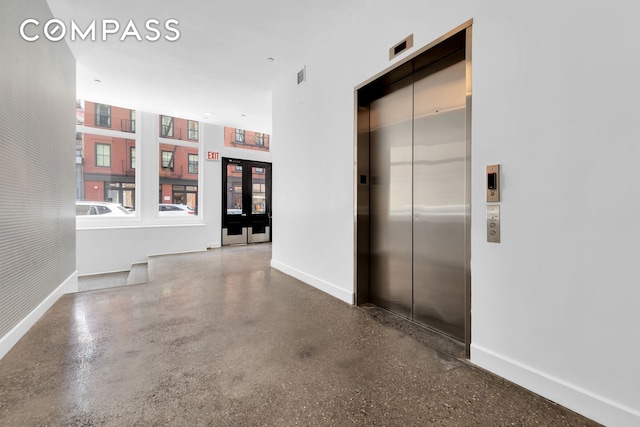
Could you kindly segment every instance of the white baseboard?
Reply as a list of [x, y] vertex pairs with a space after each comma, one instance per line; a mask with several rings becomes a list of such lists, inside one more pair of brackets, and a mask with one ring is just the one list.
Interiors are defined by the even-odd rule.
[[[77, 278], [91, 278], [96, 276], [100, 276], [112, 274], [125, 273], [127, 273], [131, 270], [116, 270], [112, 271], [108, 271], [96, 273], [79, 274]], [[132, 263], [135, 264], [137, 263]], [[64, 292], [67, 293], [69, 292]]]
[[272, 259], [270, 266], [299, 280], [335, 297], [349, 304], [354, 304], [354, 295], [353, 291], [348, 291], [335, 285], [316, 277], [303, 272], [285, 264]]
[[475, 344], [471, 344], [471, 362], [481, 367], [548, 399], [604, 425], [622, 427], [640, 426], [640, 412], [558, 378], [552, 376]]
[[167, 256], [174, 255], [178, 255], [189, 254], [205, 252], [207, 251], [206, 247], [205, 249], [197, 249], [181, 251], [170, 252], [149, 254], [146, 258], [157, 257]]
[[78, 279], [77, 270], [71, 275], [46, 298], [29, 314], [4, 336], [0, 338], [0, 359], [2, 359], [11, 349], [61, 296], [68, 293], [73, 293], [78, 291]]

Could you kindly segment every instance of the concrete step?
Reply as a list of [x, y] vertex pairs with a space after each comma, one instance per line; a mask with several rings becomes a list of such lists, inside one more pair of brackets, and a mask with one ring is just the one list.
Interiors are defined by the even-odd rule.
[[126, 285], [130, 285], [141, 284], [147, 283], [149, 279], [148, 276], [148, 262], [141, 262], [132, 264], [132, 267], [127, 278]]

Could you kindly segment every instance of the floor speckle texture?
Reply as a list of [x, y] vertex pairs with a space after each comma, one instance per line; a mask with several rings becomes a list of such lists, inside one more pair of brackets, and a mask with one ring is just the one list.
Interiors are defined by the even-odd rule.
[[270, 244], [214, 249], [200, 253], [153, 257], [148, 262], [149, 283], [63, 296], [0, 362], [0, 426], [344, 426], [348, 425], [395, 426], [593, 426], [597, 424], [462, 361], [458, 345], [377, 309], [352, 307], [269, 267], [271, 252]]

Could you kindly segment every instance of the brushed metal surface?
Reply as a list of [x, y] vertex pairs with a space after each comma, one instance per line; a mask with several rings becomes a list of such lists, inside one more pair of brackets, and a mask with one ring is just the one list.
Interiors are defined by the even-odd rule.
[[270, 240], [270, 227], [266, 225], [264, 233], [254, 232], [253, 227], [249, 227], [248, 239], [248, 243], [258, 243], [269, 242]]
[[470, 301], [471, 293], [470, 261], [471, 117], [471, 27], [469, 22], [445, 39], [421, 49], [422, 53], [363, 84], [356, 92], [357, 124], [355, 181], [356, 259], [357, 304], [369, 302], [464, 341], [468, 356], [471, 339]]
[[465, 259], [466, 266], [465, 285], [465, 351], [467, 359], [471, 357], [470, 351], [471, 341], [471, 270], [470, 266], [471, 254], [471, 190], [472, 186], [471, 173], [472, 113], [472, 51], [473, 28], [470, 26], [465, 29], [465, 52], [466, 74], [466, 138], [467, 152], [466, 189], [467, 193], [466, 202], [467, 207], [465, 215], [466, 254]]
[[416, 321], [425, 323], [464, 341], [465, 323], [466, 228], [467, 195], [466, 182], [466, 172], [468, 163], [466, 131], [466, 95], [465, 62], [461, 61], [435, 72], [428, 70], [415, 74], [414, 93], [414, 154], [413, 197], [414, 217], [413, 272], [414, 288], [413, 316]]
[[370, 298], [372, 303], [410, 318], [412, 309], [412, 134], [413, 87], [411, 75], [392, 86], [389, 93], [372, 102], [370, 106], [370, 260]]
[[242, 227], [242, 234], [236, 235], [229, 235], [227, 227], [222, 229], [222, 245], [224, 246], [228, 245], [241, 244], [248, 244], [247, 236], [248, 232], [248, 227]]
[[486, 205], [487, 229], [487, 242], [496, 243], [500, 243], [501, 238], [500, 231], [500, 205]]

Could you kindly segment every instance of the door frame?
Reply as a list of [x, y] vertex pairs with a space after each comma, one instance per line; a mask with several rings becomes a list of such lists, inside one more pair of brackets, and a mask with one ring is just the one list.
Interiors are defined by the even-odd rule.
[[467, 208], [465, 225], [466, 243], [466, 259], [467, 271], [465, 277], [465, 328], [464, 339], [466, 358], [470, 358], [471, 332], [471, 273], [470, 269], [471, 249], [470, 225], [471, 213], [471, 153], [472, 61], [472, 28], [473, 20], [469, 20], [413, 53], [367, 80], [354, 89], [354, 114], [356, 134], [354, 140], [354, 286], [355, 305], [360, 305], [370, 303], [369, 282], [369, 238], [370, 234], [369, 211], [370, 196], [369, 191], [369, 109], [363, 106], [366, 95], [362, 90], [380, 83], [384, 85], [405, 75], [414, 74], [414, 60], [430, 50], [434, 55], [443, 54], [439, 51], [447, 40], [457, 35], [464, 37], [465, 49], [466, 83], [466, 142], [468, 161], [465, 180], [467, 188], [466, 200]]
[[[267, 162], [223, 157], [222, 164], [221, 240], [223, 246], [237, 244], [243, 244], [271, 242], [272, 234], [271, 213], [272, 181], [272, 164]], [[237, 165], [242, 166], [241, 180], [242, 184], [241, 205], [242, 212], [237, 215], [230, 215], [227, 207], [229, 186], [227, 170], [229, 165]], [[252, 209], [253, 199], [253, 167], [263, 169], [265, 176], [265, 193], [264, 212], [257, 213]]]

